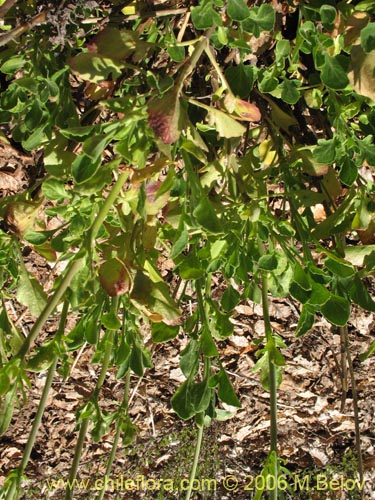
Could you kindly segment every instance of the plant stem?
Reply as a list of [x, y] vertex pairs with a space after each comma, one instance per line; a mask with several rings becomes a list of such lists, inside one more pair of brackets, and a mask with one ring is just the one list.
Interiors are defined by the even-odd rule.
[[[204, 429], [204, 417], [205, 413], [201, 412], [200, 414], [197, 414], [197, 419], [201, 423], [197, 424], [198, 430], [197, 439], [195, 445], [194, 459], [189, 478], [189, 486], [184, 500], [190, 500], [191, 494], [192, 494], [193, 482], [196, 476], [199, 458], [201, 451]], [[197, 300], [201, 323], [208, 329], [208, 325], [202, 292], [202, 288], [204, 285], [203, 279], [201, 279], [196, 282], [196, 287]], [[211, 370], [211, 361], [209, 357], [204, 357], [204, 372], [203, 377], [207, 381]], [[209, 278], [206, 279], [206, 292], [208, 287]]]
[[98, 214], [92, 226], [90, 236], [91, 244], [93, 244], [98, 232], [108, 213], [122, 189], [124, 184], [128, 177], [130, 173], [127, 172], [120, 174], [120, 175], [115, 183], [112, 188]]
[[[118, 447], [118, 445], [121, 433], [121, 427], [123, 420], [123, 411], [125, 408], [128, 415], [128, 402], [130, 382], [130, 369], [128, 369], [126, 373], [124, 393], [123, 401], [120, 407], [119, 412], [119, 416], [116, 422], [116, 430], [114, 440], [112, 446], [111, 452], [108, 459], [104, 479], [104, 484], [108, 484], [106, 482], [109, 477]], [[103, 487], [98, 496], [98, 500], [103, 500], [106, 491], [104, 487]]]
[[48, 299], [47, 303], [42, 312], [36, 321], [28, 336], [25, 340], [18, 353], [16, 356], [22, 360], [25, 356], [51, 314], [57, 306], [60, 300], [70, 284], [72, 279], [82, 266], [83, 258], [79, 258], [72, 261], [63, 279], [53, 295]]
[[203, 424], [198, 426], [198, 432], [197, 439], [195, 445], [194, 459], [189, 479], [189, 487], [186, 493], [185, 500], [190, 500], [191, 494], [192, 494], [193, 482], [196, 476], [198, 464], [198, 462], [201, 450], [204, 430], [204, 426]]
[[[45, 307], [40, 315], [37, 319], [27, 338], [26, 338], [17, 355], [22, 360], [25, 356], [46, 322], [58, 304], [63, 295], [69, 286], [73, 278], [79, 270], [83, 263], [83, 257], [72, 260], [63, 279], [53, 295], [49, 298]], [[99, 230], [109, 211], [120, 192], [128, 176], [128, 173], [122, 173], [119, 177], [105, 201], [98, 214], [97, 217], [92, 226], [90, 234], [91, 239], [91, 243], [93, 243]]]
[[[361, 437], [359, 423], [359, 415], [358, 398], [357, 387], [354, 372], [352, 360], [349, 347], [348, 330], [346, 325], [343, 329], [344, 333], [345, 351], [348, 364], [351, 383], [353, 400], [354, 419], [355, 427], [356, 453], [357, 454], [358, 468], [360, 483], [363, 484], [364, 478], [364, 472], [362, 456]], [[361, 498], [364, 498], [364, 493], [362, 488], [361, 493]]]
[[[34, 418], [32, 428], [22, 456], [22, 460], [17, 470], [17, 475], [13, 480], [5, 498], [5, 500], [13, 500], [21, 479], [24, 473], [32, 452], [43, 414], [46, 406], [49, 393], [52, 386], [54, 376], [58, 360], [58, 353], [56, 353], [53, 362], [48, 370], [46, 381], [43, 390], [37, 411], [37, 412]], [[58, 332], [57, 332], [56, 336], [62, 336], [64, 331], [69, 305], [68, 301], [65, 301], [61, 315]]]
[[[66, 488], [65, 500], [71, 500], [73, 493], [73, 485], [76, 479], [80, 460], [82, 453], [84, 442], [87, 432], [90, 419], [91, 418], [87, 417], [81, 423], [79, 435], [77, 442], [73, 461], [69, 476], [67, 490]], [[109, 367], [113, 345], [113, 341], [115, 330], [108, 330], [105, 342], [104, 358], [103, 359], [99, 376], [95, 387], [89, 399], [94, 401], [98, 398], [99, 392], [105, 380], [106, 373]], [[117, 312], [119, 297], [117, 296], [113, 298], [111, 308], [113, 312]]]
[[175, 87], [178, 95], [180, 93], [187, 77], [194, 69], [199, 59], [206, 48], [210, 37], [216, 28], [216, 25], [212, 26], [203, 36], [201, 40], [195, 48], [190, 58], [185, 65], [177, 79]]
[[[275, 366], [270, 356], [269, 357], [269, 373], [270, 407], [270, 444], [271, 452], [274, 451], [277, 458], [277, 441], [278, 437], [277, 418], [277, 374]], [[274, 343], [269, 311], [268, 288], [268, 281], [267, 272], [262, 271], [262, 297], [263, 319], [265, 330], [266, 342]], [[278, 496], [278, 462], [276, 457], [274, 464], [273, 476], [275, 488], [270, 490], [270, 496], [271, 500], [277, 500]], [[261, 253], [264, 253], [264, 248], [261, 242], [260, 245]]]
[[341, 373], [342, 392], [341, 397], [341, 411], [343, 411], [345, 405], [347, 394], [348, 389], [347, 372], [347, 327], [339, 327], [340, 336], [341, 356], [340, 355]]

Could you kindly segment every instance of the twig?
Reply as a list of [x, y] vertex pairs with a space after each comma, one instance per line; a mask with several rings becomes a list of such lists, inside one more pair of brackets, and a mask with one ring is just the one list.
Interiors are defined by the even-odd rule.
[[30, 21], [21, 26], [17, 27], [10, 31], [0, 36], [0, 46], [3, 46], [7, 44], [11, 41], [13, 41], [27, 31], [34, 27], [34, 26], [42, 24], [46, 22], [48, 11], [42, 11], [31, 19]]
[[6, 0], [2, 6], [0, 8], [0, 18], [3, 18], [6, 13], [13, 7], [17, 0]]
[[176, 9], [169, 9], [154, 11], [150, 11], [144, 12], [137, 14], [133, 14], [126, 16], [125, 17], [126, 21], [131, 20], [138, 20], [141, 16], [141, 18], [150, 17], [157, 17], [155, 18], [166, 16], [174, 16], [185, 13], [189, 9], [185, 8], [180, 8]]

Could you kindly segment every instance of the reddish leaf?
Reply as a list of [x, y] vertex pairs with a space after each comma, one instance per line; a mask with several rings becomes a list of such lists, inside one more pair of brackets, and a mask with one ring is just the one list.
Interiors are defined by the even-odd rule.
[[121, 295], [127, 292], [131, 289], [131, 278], [127, 269], [124, 263], [120, 259], [116, 258], [111, 258], [105, 262], [100, 266], [99, 273], [99, 279], [102, 286], [108, 294], [110, 296], [114, 296]]
[[178, 95], [174, 89], [173, 89], [168, 92], [160, 99], [157, 98], [150, 101], [148, 107], [148, 122], [157, 137], [159, 137], [164, 144], [171, 144], [177, 141], [180, 135], [179, 125], [180, 109], [180, 104]]
[[241, 120], [252, 122], [256, 122], [261, 120], [261, 115], [260, 111], [256, 105], [238, 98], [236, 98], [235, 105], [235, 111], [241, 118]]

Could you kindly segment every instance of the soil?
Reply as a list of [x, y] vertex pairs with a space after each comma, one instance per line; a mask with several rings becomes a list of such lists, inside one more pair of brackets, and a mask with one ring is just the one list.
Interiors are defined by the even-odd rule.
[[[279, 451], [286, 468], [281, 477], [290, 484], [290, 491], [286, 491], [286, 483], [281, 481], [280, 487], [286, 498], [339, 499], [361, 498], [353, 480], [357, 479], [356, 468], [355, 421], [353, 407], [353, 392], [348, 374], [348, 387], [344, 403], [340, 367], [341, 360], [340, 335], [322, 317], [315, 325], [311, 332], [297, 339], [294, 334], [299, 306], [290, 300], [270, 299], [272, 326], [288, 346], [282, 350], [286, 363], [278, 396]], [[171, 408], [170, 398], [184, 378], [179, 368], [179, 353], [187, 342], [189, 336], [182, 334], [173, 341], [151, 347], [153, 367], [141, 378], [132, 374], [130, 389], [130, 416], [137, 429], [135, 441], [129, 445], [121, 443], [115, 458], [104, 498], [171, 498], [184, 498], [184, 492], [172, 490], [190, 474], [197, 432], [193, 421], [181, 421]], [[240, 303], [233, 313], [234, 335], [224, 342], [219, 342], [220, 356], [242, 404], [230, 420], [220, 422], [215, 421], [205, 429], [194, 498], [253, 499], [255, 486], [260, 487], [265, 480], [260, 475], [270, 447], [269, 393], [260, 385], [259, 374], [253, 372], [257, 352], [256, 341], [263, 336], [262, 306]], [[62, 482], [68, 478], [77, 438], [76, 413], [93, 391], [98, 374], [98, 367], [92, 364], [93, 349], [85, 346], [76, 356], [68, 378], [55, 377], [48, 403], [26, 473], [20, 498], [60, 499], [64, 497]], [[375, 315], [354, 309], [349, 327], [350, 351], [353, 362], [358, 395], [359, 421], [365, 476], [365, 499], [375, 498], [375, 459], [373, 417], [375, 410], [375, 358], [371, 357], [360, 363], [358, 356], [375, 338]], [[18, 409], [8, 431], [0, 439], [0, 468], [3, 478], [20, 462], [45, 382], [45, 373], [31, 375], [26, 404]], [[79, 468], [79, 482], [73, 498], [97, 498], [96, 490], [102, 488], [106, 465], [111, 450], [115, 432], [113, 425], [98, 443], [87, 439]], [[114, 413], [123, 396], [125, 380], [118, 380], [112, 370], [107, 373], [100, 403], [102, 412]], [[42, 283], [49, 282], [51, 270], [32, 251], [27, 258], [27, 267], [34, 272]], [[14, 301], [12, 308], [8, 303], [9, 315], [21, 317], [22, 329], [27, 334], [34, 320]], [[45, 339], [56, 331], [58, 317], [48, 322], [43, 335]], [[144, 333], [146, 344], [151, 345], [150, 333], [145, 326]], [[71, 317], [67, 328], [71, 329], [76, 319]], [[220, 281], [214, 293], [220, 295]]]

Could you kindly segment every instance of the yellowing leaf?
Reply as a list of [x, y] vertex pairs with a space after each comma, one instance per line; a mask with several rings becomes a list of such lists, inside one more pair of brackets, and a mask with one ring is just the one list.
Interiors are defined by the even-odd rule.
[[27, 232], [33, 228], [36, 221], [38, 217], [39, 210], [41, 205], [40, 202], [22, 201], [15, 201], [9, 203], [6, 208], [5, 217], [6, 223], [11, 230], [21, 237]]
[[214, 126], [217, 131], [221, 137], [229, 138], [242, 136], [245, 132], [245, 128], [233, 118], [225, 113], [214, 108], [209, 108], [208, 117], [208, 121], [210, 125]]
[[375, 77], [374, 73], [375, 67], [375, 49], [369, 53], [365, 52], [359, 44], [351, 49], [351, 70], [348, 74], [350, 84], [358, 94], [368, 97], [373, 100], [375, 100]]
[[260, 121], [261, 117], [260, 111], [256, 105], [238, 98], [236, 98], [235, 105], [235, 113], [239, 116], [241, 120], [252, 122]]
[[273, 149], [273, 143], [271, 139], [267, 139], [263, 141], [262, 141], [260, 145], [259, 146], [259, 156], [262, 161], [266, 166], [270, 166], [275, 164], [278, 160], [278, 156], [277, 152]]

